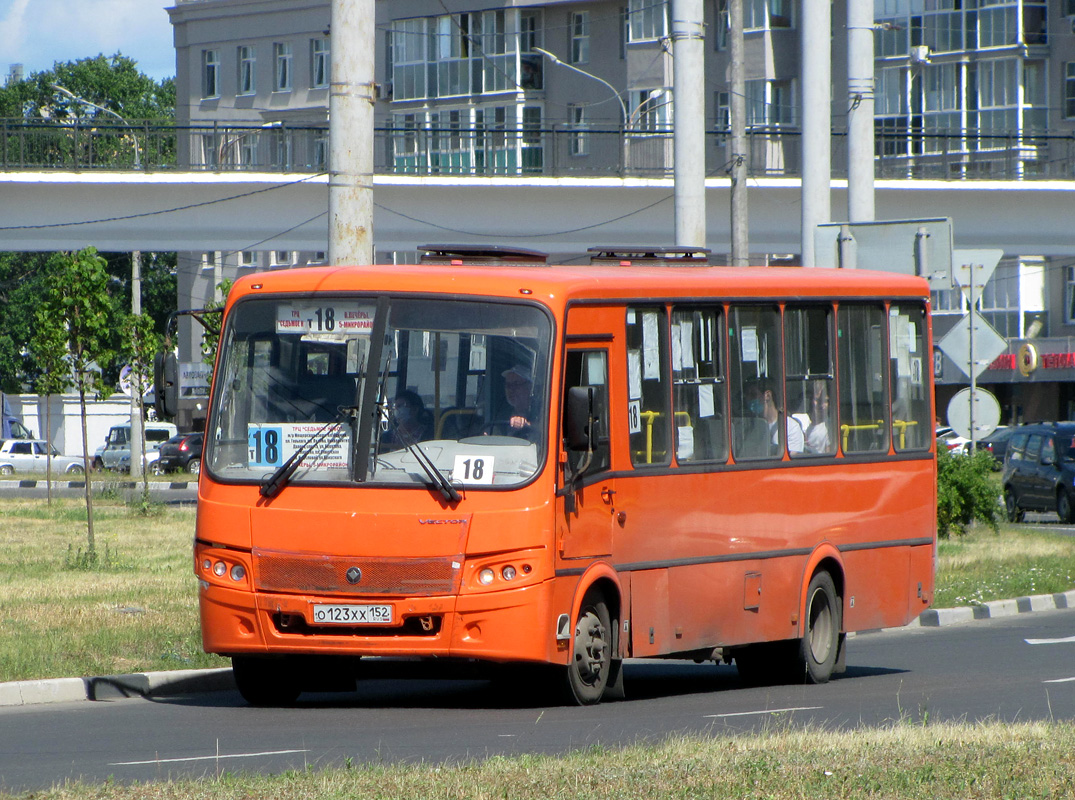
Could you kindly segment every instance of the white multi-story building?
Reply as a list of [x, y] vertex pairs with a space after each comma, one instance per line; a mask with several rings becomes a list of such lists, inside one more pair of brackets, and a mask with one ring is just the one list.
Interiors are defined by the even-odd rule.
[[[673, 87], [668, 0], [564, 1], [476, 0], [449, 13], [439, 0], [377, 0], [376, 168], [379, 173], [478, 175], [670, 175]], [[1075, 0], [874, 0], [876, 170], [878, 177], [953, 180], [1075, 179]], [[327, 159], [327, 115], [332, 41], [329, 0], [181, 0], [169, 12], [175, 30], [179, 124], [191, 127], [180, 152], [194, 169], [324, 170]], [[744, 0], [748, 165], [751, 175], [800, 175], [800, 4], [794, 0]], [[1070, 260], [1009, 252], [984, 293], [982, 312], [1012, 344], [1011, 352], [1030, 338], [1044, 354], [1075, 350], [1075, 240]], [[998, 394], [1009, 418], [1075, 417], [1075, 367], [1060, 366], [1025, 377], [1009, 360], [1001, 359], [979, 379]], [[727, 2], [706, 3], [706, 172], [721, 175], [730, 161]], [[196, 305], [225, 276], [323, 261], [324, 253], [264, 251], [252, 242], [249, 251], [180, 254], [180, 296]], [[831, 46], [834, 177], [846, 174], [846, 0], [833, 1]], [[955, 291], [935, 296], [936, 339], [963, 313], [965, 302]], [[967, 379], [945, 358], [939, 357], [938, 410]], [[413, 254], [377, 253], [384, 262]], [[1075, 365], [1075, 355], [1051, 362]]]

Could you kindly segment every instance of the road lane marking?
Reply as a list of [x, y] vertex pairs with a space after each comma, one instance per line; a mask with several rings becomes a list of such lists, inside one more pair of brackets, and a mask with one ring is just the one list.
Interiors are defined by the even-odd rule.
[[704, 718], [723, 718], [755, 715], [776, 714], [796, 711], [819, 710], [824, 707], [819, 706], [811, 707], [798, 707], [775, 709], [770, 709], [751, 711], [720, 714], [704, 715]]
[[206, 761], [229, 759], [271, 756], [289, 754], [305, 753], [311, 751], [304, 749], [291, 749], [289, 750], [269, 751], [253, 753], [202, 756], [198, 757], [172, 758], [157, 758], [148, 760], [121, 762], [111, 762], [107, 766], [125, 766], [148, 765], [167, 763]]
[[1071, 682], [1075, 682], [1075, 677], [1071, 677], [1067, 678], [1059, 679], [1044, 680], [1043, 683], [1058, 683]]
[[1075, 642], [1075, 636], [1068, 636], [1070, 637], [1058, 638], [1034, 639], [1025, 639], [1024, 641], [1028, 644], [1032, 645], [1045, 644], [1054, 644], [1071, 643]]

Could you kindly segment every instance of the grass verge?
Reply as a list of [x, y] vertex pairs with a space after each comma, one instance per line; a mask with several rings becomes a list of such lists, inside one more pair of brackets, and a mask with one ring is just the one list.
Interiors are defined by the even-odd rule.
[[1047, 530], [1001, 524], [998, 534], [981, 525], [962, 536], [940, 541], [938, 545], [938, 563], [934, 607], [942, 608], [976, 605], [989, 601], [1075, 590], [1075, 537], [1066, 536]]
[[0, 681], [110, 674], [226, 665], [225, 660], [201, 653], [197, 614], [197, 585], [192, 572], [191, 551], [195, 515], [193, 508], [156, 506], [146, 515], [117, 501], [95, 500], [95, 532], [98, 566], [85, 567], [86, 530], [84, 505], [77, 499], [54, 500], [51, 509], [42, 501], [25, 501], [0, 499], [0, 540], [4, 544], [0, 562]]
[[1075, 727], [1067, 724], [896, 725], [889, 728], [841, 732], [816, 728], [776, 730], [755, 736], [677, 737], [657, 745], [616, 748], [595, 747], [561, 756], [498, 757], [459, 765], [368, 765], [289, 772], [275, 777], [222, 772], [207, 780], [174, 780], [128, 786], [75, 783], [32, 795], [38, 800], [168, 798], [184, 800], [269, 796], [278, 800], [336, 798], [433, 800], [498, 798], [596, 800], [702, 798], [826, 798], [914, 800], [930, 798], [1061, 798], [1075, 795]]

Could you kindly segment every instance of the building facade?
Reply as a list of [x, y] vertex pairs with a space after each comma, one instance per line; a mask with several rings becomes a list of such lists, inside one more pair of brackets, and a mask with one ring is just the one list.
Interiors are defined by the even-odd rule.
[[[377, 0], [376, 5], [376, 169], [381, 174], [544, 176], [554, 175], [671, 176], [673, 83], [669, 0], [560, 1], [476, 0], [451, 13], [437, 0]], [[1075, 180], [1075, 0], [875, 0], [875, 168], [878, 178]], [[181, 0], [170, 10], [177, 60], [178, 123], [190, 129], [180, 150], [192, 169], [325, 170], [327, 162], [327, 113], [332, 61], [329, 0]], [[1005, 422], [1075, 416], [1075, 235], [1071, 259], [1007, 252], [983, 294], [982, 314], [1008, 342], [1008, 349], [978, 379], [1000, 399]], [[743, 0], [749, 175], [799, 176], [801, 166], [800, 3], [795, 0]], [[706, 2], [706, 173], [722, 176], [730, 163], [727, 2]], [[180, 254], [180, 297], [195, 305], [211, 297], [221, 281], [252, 271], [322, 262], [325, 252], [281, 252], [256, 242], [243, 251]], [[846, 2], [832, 4], [832, 176], [846, 176], [847, 79]], [[955, 288], [935, 293], [935, 339], [940, 339], [966, 311], [966, 301]], [[968, 379], [946, 356], [937, 352], [938, 414]], [[1028, 343], [1039, 356], [1033, 370], [1018, 369], [1019, 354]], [[377, 261], [410, 260], [415, 254], [377, 252]], [[728, 242], [710, 242], [715, 254], [728, 251]]]

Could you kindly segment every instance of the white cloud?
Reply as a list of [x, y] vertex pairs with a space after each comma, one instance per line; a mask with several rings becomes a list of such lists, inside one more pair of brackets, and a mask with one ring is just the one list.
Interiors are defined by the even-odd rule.
[[136, 60], [142, 71], [158, 79], [175, 73], [171, 26], [164, 9], [174, 4], [174, 0], [0, 0], [0, 53], [7, 63], [23, 63], [26, 74], [51, 68], [54, 63], [119, 52]]

